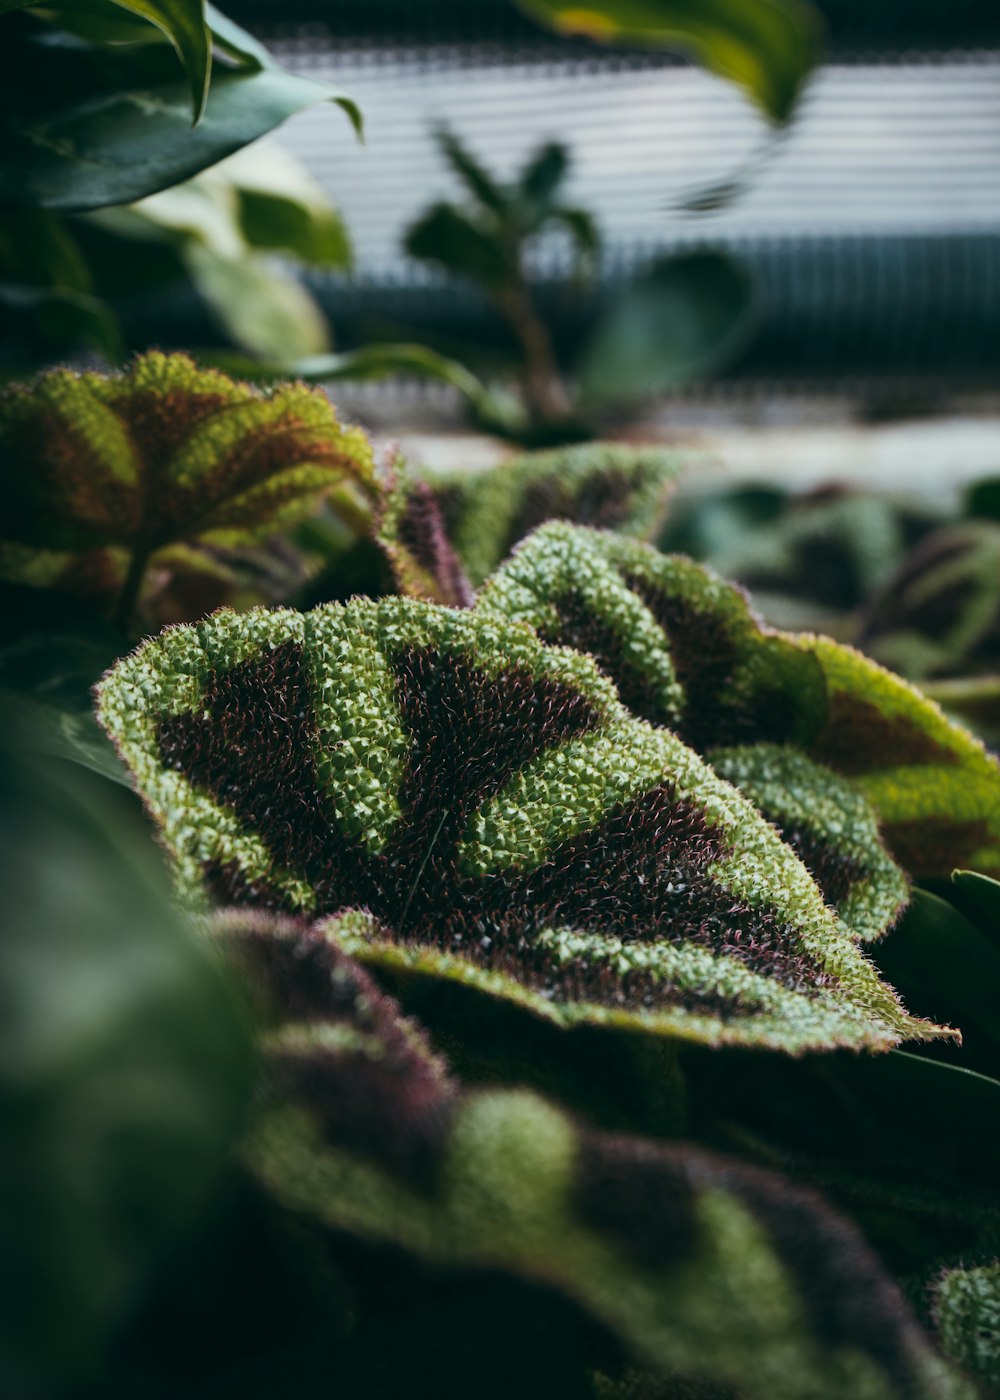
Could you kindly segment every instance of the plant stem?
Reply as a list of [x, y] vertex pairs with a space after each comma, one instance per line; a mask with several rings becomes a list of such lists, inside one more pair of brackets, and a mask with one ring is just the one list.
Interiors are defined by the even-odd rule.
[[134, 612], [145, 576], [150, 552], [147, 547], [137, 545], [132, 553], [122, 586], [116, 601], [112, 617], [113, 623], [123, 631], [129, 633]]
[[500, 295], [499, 304], [520, 342], [524, 356], [522, 383], [525, 400], [532, 415], [541, 423], [548, 423], [568, 417], [570, 410], [569, 399], [560, 375], [547, 327], [535, 307], [523, 277], [519, 271]]

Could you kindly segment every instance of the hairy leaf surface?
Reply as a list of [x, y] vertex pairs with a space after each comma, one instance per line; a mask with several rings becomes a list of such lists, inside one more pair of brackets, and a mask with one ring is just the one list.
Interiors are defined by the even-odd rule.
[[709, 756], [713, 769], [751, 799], [758, 810], [778, 827], [784, 839], [803, 860], [827, 900], [850, 928], [866, 940], [878, 939], [896, 922], [908, 903], [910, 892], [907, 878], [890, 856], [881, 838], [875, 813], [866, 798], [850, 783], [787, 746], [759, 743], [740, 748], [713, 750]]
[[439, 499], [447, 530], [475, 585], [483, 582], [520, 539], [548, 519], [561, 519], [641, 537], [650, 537], [658, 527], [668, 494], [683, 462], [679, 453], [658, 447], [636, 447], [607, 443], [592, 443], [568, 448], [527, 454], [481, 472], [426, 470], [422, 473]]
[[354, 915], [316, 929], [255, 916], [243, 925], [230, 914], [227, 935], [252, 983], [270, 1000], [262, 1043], [272, 1071], [271, 1090], [245, 1149], [253, 1170], [287, 1207], [341, 1230], [400, 1247], [441, 1268], [498, 1270], [567, 1294], [622, 1342], [628, 1354], [661, 1378], [678, 1376], [735, 1386], [750, 1400], [809, 1400], [843, 1395], [932, 1400], [969, 1393], [932, 1355], [897, 1293], [859, 1237], [812, 1195], [761, 1171], [678, 1144], [666, 1145], [589, 1131], [545, 1100], [523, 1091], [467, 1092], [455, 1085], [417, 1033], [338, 948]]
[[187, 356], [152, 353], [138, 357], [125, 373], [107, 376], [54, 370], [0, 398], [0, 440], [7, 465], [0, 488], [0, 574], [28, 583], [60, 583], [83, 592], [107, 592], [119, 581], [128, 556], [147, 559], [180, 540], [232, 546], [268, 533], [309, 511], [323, 491], [347, 478], [368, 484], [373, 472], [370, 444], [359, 430], [341, 426], [323, 394], [294, 383], [265, 394], [215, 371], [199, 369]]
[[529, 628], [474, 613], [399, 599], [323, 606], [305, 615], [289, 611], [220, 613], [195, 627], [178, 627], [147, 643], [110, 673], [100, 689], [100, 714], [176, 855], [182, 884], [215, 900], [323, 918], [350, 909], [367, 911], [351, 933], [350, 950], [368, 963], [417, 977], [446, 978], [568, 1026], [582, 1021], [652, 1030], [708, 1043], [764, 1044], [794, 1052], [836, 1045], [881, 1047], [943, 1032], [909, 1017], [873, 972], [797, 857], [756, 810], [673, 734], [632, 719], [588, 656], [543, 645]]
[[404, 595], [453, 606], [465, 607], [471, 604], [473, 595], [471, 584], [446, 533], [440, 504], [430, 485], [407, 471], [401, 462], [392, 466], [384, 488], [376, 523], [376, 538], [388, 561], [398, 590]]
[[934, 1291], [934, 1310], [943, 1348], [946, 1354], [990, 1386], [1000, 1385], [1000, 1263], [976, 1268], [947, 1270], [937, 1282]]
[[760, 625], [742, 592], [686, 557], [663, 555], [637, 542], [556, 523], [538, 529], [489, 582], [476, 607], [490, 614], [528, 622], [548, 641], [590, 651], [634, 713], [672, 729], [702, 754], [717, 746], [766, 742], [788, 744], [847, 779], [872, 803], [893, 857], [915, 877], [946, 876], [963, 863], [987, 873], [1000, 869], [1000, 767], [978, 742], [912, 686], [850, 648], [824, 637], [781, 633]]

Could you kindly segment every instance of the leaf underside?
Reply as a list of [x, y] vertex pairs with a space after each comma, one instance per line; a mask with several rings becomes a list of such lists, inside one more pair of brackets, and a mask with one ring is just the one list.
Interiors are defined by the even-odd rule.
[[117, 665], [100, 687], [99, 714], [175, 854], [181, 885], [212, 900], [322, 919], [356, 909], [347, 946], [368, 965], [413, 978], [446, 979], [564, 1025], [586, 1022], [644, 1029], [706, 1043], [767, 1045], [794, 1053], [838, 1045], [879, 1048], [944, 1032], [909, 1017], [874, 972], [797, 857], [759, 813], [675, 735], [632, 719], [588, 656], [544, 645], [527, 627], [468, 611], [394, 598], [325, 606], [305, 615], [289, 611], [220, 613], [198, 625], [171, 629]]
[[263, 1005], [268, 1092], [245, 1149], [250, 1167], [286, 1206], [335, 1228], [402, 1248], [439, 1267], [500, 1270], [566, 1294], [617, 1337], [636, 1362], [658, 1378], [683, 1376], [734, 1386], [750, 1400], [796, 1400], [843, 1394], [928, 1400], [966, 1395], [962, 1383], [929, 1353], [900, 1297], [858, 1236], [811, 1195], [758, 1170], [681, 1145], [650, 1143], [584, 1129], [553, 1105], [525, 1091], [463, 1092], [414, 1028], [342, 950], [354, 914], [319, 929], [285, 919], [229, 913], [221, 937]]
[[665, 555], [634, 541], [551, 523], [535, 532], [487, 584], [476, 607], [486, 613], [531, 623], [545, 640], [590, 651], [634, 714], [670, 728], [701, 754], [718, 747], [764, 743], [787, 745], [844, 778], [871, 803], [892, 856], [914, 877], [943, 877], [962, 864], [989, 873], [1000, 870], [1000, 766], [969, 733], [950, 721], [921, 692], [854, 650], [824, 637], [782, 633], [761, 626], [741, 591], [687, 558]]

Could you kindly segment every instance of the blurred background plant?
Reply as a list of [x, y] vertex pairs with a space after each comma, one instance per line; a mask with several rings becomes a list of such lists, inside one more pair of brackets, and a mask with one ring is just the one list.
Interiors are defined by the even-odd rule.
[[692, 554], [747, 587], [761, 613], [774, 625], [827, 633], [856, 646], [884, 665], [910, 679], [995, 746], [1000, 742], [1000, 478], [983, 477], [964, 491], [954, 505], [942, 505], [918, 494], [834, 484], [802, 493], [765, 482], [696, 493], [672, 512], [658, 541], [662, 549]]
[[[7, 375], [82, 353], [113, 363], [126, 351], [165, 341], [161, 311], [183, 305], [205, 355], [257, 376], [296, 373], [316, 381], [405, 375], [442, 380], [460, 392], [480, 427], [530, 444], [592, 436], [596, 424], [665, 388], [713, 373], [745, 343], [752, 327], [750, 280], [734, 260], [710, 251], [652, 260], [613, 297], [587, 295], [591, 322], [585, 344], [567, 362], [534, 298], [531, 245], [558, 227], [574, 251], [563, 303], [579, 300], [601, 249], [595, 217], [563, 197], [571, 157], [565, 143], [545, 143], [511, 184], [496, 179], [453, 132], [441, 131], [439, 144], [466, 188], [469, 203], [439, 202], [409, 231], [408, 252], [484, 289], [513, 335], [513, 353], [492, 354], [488, 345], [440, 343], [420, 330], [405, 337], [378, 329], [333, 356], [329, 300], [309, 292], [301, 273], [312, 272], [316, 286], [351, 267], [351, 241], [325, 190], [301, 163], [256, 139], [295, 111], [322, 100], [338, 101], [358, 128], [360, 113], [329, 84], [287, 72], [252, 35], [200, 0], [169, 4], [91, 0], [80, 7], [13, 2], [0, 10], [5, 27], [0, 122], [9, 156], [0, 185], [0, 336]], [[525, 3], [525, 14], [560, 34], [586, 34], [602, 43], [682, 50], [746, 91], [776, 132], [788, 121], [820, 50], [817, 12], [795, 0], [755, 8], [725, 0], [696, 15], [671, 2], [626, 6], [609, 2], [582, 12], [557, 3]], [[520, 388], [517, 400], [503, 386], [512, 379]]]
[[474, 284], [502, 316], [517, 348], [509, 364], [518, 385], [524, 412], [515, 436], [532, 444], [593, 436], [596, 414], [621, 409], [694, 377], [708, 375], [742, 345], [752, 330], [752, 291], [745, 270], [724, 254], [705, 252], [658, 259], [638, 273], [608, 304], [566, 365], [558, 363], [551, 332], [532, 292], [529, 262], [533, 242], [555, 228], [568, 236], [574, 273], [563, 290], [566, 298], [582, 296], [601, 246], [598, 226], [590, 211], [561, 202], [571, 157], [564, 146], [550, 143], [539, 148], [509, 186], [496, 179], [451, 131], [437, 132], [439, 148], [466, 189], [467, 203], [436, 203], [408, 229], [404, 244], [409, 255]]
[[269, 145], [238, 154], [287, 117], [313, 102], [336, 101], [360, 134], [359, 110], [328, 85], [283, 70], [253, 37], [202, 1], [88, 0], [83, 4], [45, 6], [14, 1], [2, 7], [0, 128], [6, 157], [0, 183], [0, 311], [15, 370], [75, 353], [97, 353], [113, 364], [126, 350], [122, 304], [153, 292], [172, 297], [189, 288], [201, 298], [224, 340], [250, 353], [294, 358], [329, 348], [325, 317], [298, 280], [269, 255], [312, 266], [345, 268], [350, 262], [350, 241], [326, 194], [298, 163]]

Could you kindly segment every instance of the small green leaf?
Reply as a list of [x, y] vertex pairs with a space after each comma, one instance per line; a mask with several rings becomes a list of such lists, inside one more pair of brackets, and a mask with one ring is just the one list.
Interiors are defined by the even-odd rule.
[[450, 204], [440, 203], [435, 205], [408, 230], [405, 240], [405, 247], [410, 256], [435, 263], [454, 275], [469, 278], [494, 292], [507, 284], [513, 270], [507, 251], [499, 235], [481, 226], [462, 210]]
[[565, 147], [557, 143], [549, 143], [540, 148], [524, 169], [519, 179], [519, 195], [527, 217], [526, 221], [528, 232], [536, 228], [552, 213], [552, 204], [558, 189], [565, 179], [569, 165], [569, 156]]
[[719, 253], [700, 252], [667, 257], [655, 263], [618, 294], [601, 317], [581, 356], [578, 371], [581, 392], [592, 404], [622, 402], [657, 394], [675, 385], [711, 374], [744, 346], [754, 326], [754, 301], [750, 276], [737, 262]]
[[707, 69], [742, 86], [773, 122], [782, 123], [789, 119], [803, 85], [819, 57], [821, 24], [817, 10], [798, 0], [635, 0], [516, 0], [530, 17], [565, 34], [586, 36], [601, 42], [674, 49], [690, 53]]
[[[489, 388], [460, 362], [420, 344], [375, 342], [353, 351], [314, 356], [288, 364], [263, 365], [256, 368], [258, 374], [278, 378], [290, 375], [312, 382], [335, 382], [341, 380], [375, 380], [397, 375], [413, 375], [446, 383], [465, 398], [481, 426], [486, 430], [504, 433], [514, 431], [521, 425], [520, 409], [503, 395]], [[253, 365], [241, 366], [241, 372], [254, 373]]]
[[185, 888], [219, 901], [320, 917], [364, 910], [340, 942], [367, 965], [518, 1007], [559, 1026], [585, 1023], [640, 1029], [701, 1043], [763, 1045], [792, 1052], [838, 1045], [879, 1047], [948, 1033], [910, 1019], [830, 910], [803, 865], [755, 810], [671, 733], [632, 720], [587, 656], [542, 645], [528, 628], [490, 615], [399, 599], [293, 611], [220, 612], [196, 627], [171, 629], [125, 660], [102, 682], [99, 714], [161, 826]]
[[253, 144], [212, 169], [211, 176], [224, 179], [237, 193], [240, 225], [246, 242], [253, 248], [289, 254], [309, 266], [344, 269], [351, 265], [352, 253], [348, 231], [325, 190], [308, 169], [283, 150], [266, 141]]
[[502, 217], [507, 215], [510, 200], [485, 168], [454, 133], [445, 127], [435, 132], [438, 145], [454, 171], [483, 207]]
[[667, 448], [596, 442], [511, 458], [487, 470], [422, 471], [439, 500], [447, 529], [474, 583], [480, 585], [525, 535], [549, 519], [565, 520], [646, 538], [655, 534], [675, 480], [688, 460], [684, 454]]
[[551, 211], [550, 218], [566, 228], [581, 258], [588, 259], [593, 258], [599, 250], [601, 241], [599, 230], [593, 215], [585, 209], [565, 206], [558, 206]]

